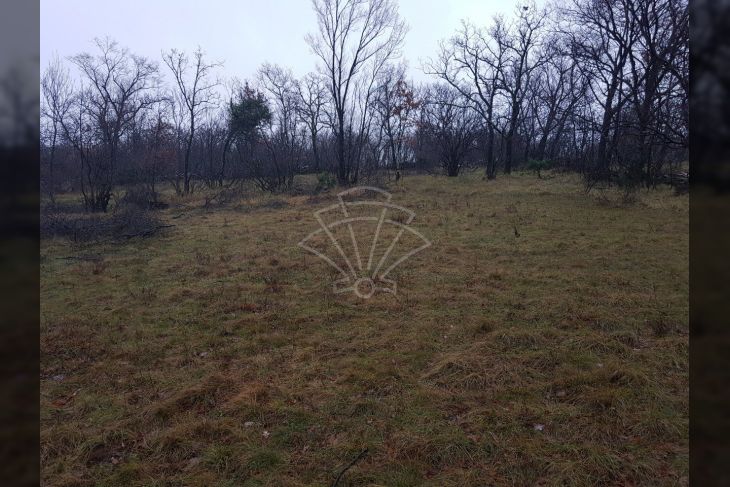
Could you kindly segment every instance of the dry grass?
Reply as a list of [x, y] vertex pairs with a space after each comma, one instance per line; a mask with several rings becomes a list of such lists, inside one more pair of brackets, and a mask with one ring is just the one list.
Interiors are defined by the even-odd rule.
[[398, 296], [378, 295], [369, 300], [331, 293], [332, 274], [322, 262], [298, 249], [297, 242], [315, 228], [312, 212], [327, 205], [333, 196], [253, 196], [221, 207], [205, 208], [202, 196], [174, 203], [160, 217], [176, 225], [167, 235], [77, 248], [60, 239], [43, 241], [41, 252], [41, 440], [43, 485], [166, 486], [328, 486], [339, 471], [367, 447], [369, 453], [347, 472], [340, 486], [625, 485], [680, 485], [688, 483], [688, 198], [661, 191], [641, 193], [636, 204], [623, 205], [620, 194], [586, 195], [576, 177], [563, 175], [541, 181], [526, 173], [487, 183], [475, 175], [461, 178], [409, 177], [393, 190], [395, 202], [417, 211], [414, 224], [434, 245], [400, 268]]

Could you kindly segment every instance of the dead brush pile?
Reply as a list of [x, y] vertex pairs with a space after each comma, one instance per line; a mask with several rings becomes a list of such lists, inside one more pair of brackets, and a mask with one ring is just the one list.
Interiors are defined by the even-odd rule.
[[109, 241], [122, 241], [136, 237], [149, 237], [153, 236], [163, 229], [172, 226], [163, 224], [159, 217], [148, 210], [135, 205], [123, 205], [106, 214], [65, 213], [49, 207], [42, 210], [40, 221], [40, 233], [42, 238], [65, 238], [74, 243], [87, 243]]

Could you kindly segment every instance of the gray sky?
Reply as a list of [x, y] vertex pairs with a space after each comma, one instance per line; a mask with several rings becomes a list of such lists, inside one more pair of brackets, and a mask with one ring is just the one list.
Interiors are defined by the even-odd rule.
[[[135, 53], [161, 61], [160, 51], [172, 48], [193, 51], [199, 44], [212, 60], [224, 61], [223, 77], [251, 78], [262, 63], [267, 61], [291, 68], [296, 76], [301, 76], [315, 69], [316, 61], [304, 40], [305, 34], [316, 30], [315, 16], [309, 0], [130, 0], [120, 2], [110, 2], [94, 0], [40, 0], [40, 63], [43, 70], [54, 53], [64, 57], [93, 49], [92, 39], [109, 36]], [[409, 62], [410, 76], [418, 81], [426, 78], [420, 71], [420, 60], [435, 55], [438, 40], [451, 36], [463, 18], [482, 26], [496, 13], [510, 14], [518, 0], [399, 0], [400, 13], [410, 28], [405, 40], [404, 57]]]

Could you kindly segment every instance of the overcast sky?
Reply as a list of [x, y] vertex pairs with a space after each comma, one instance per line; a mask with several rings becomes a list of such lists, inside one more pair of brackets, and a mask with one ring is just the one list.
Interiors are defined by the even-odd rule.
[[[305, 34], [316, 30], [316, 20], [309, 0], [126, 0], [121, 3], [93, 0], [40, 0], [40, 63], [43, 70], [55, 52], [62, 58], [93, 49], [92, 39], [109, 36], [135, 53], [161, 61], [160, 50], [174, 48], [191, 51], [200, 45], [211, 59], [224, 62], [223, 77], [251, 78], [259, 66], [266, 61], [290, 67], [297, 77], [315, 69], [316, 61], [304, 40]], [[463, 18], [484, 26], [495, 13], [510, 14], [519, 0], [399, 0], [400, 13], [409, 26], [403, 52], [409, 64], [410, 76], [418, 81], [426, 78], [420, 71], [420, 61], [434, 55], [439, 40], [451, 36]]]

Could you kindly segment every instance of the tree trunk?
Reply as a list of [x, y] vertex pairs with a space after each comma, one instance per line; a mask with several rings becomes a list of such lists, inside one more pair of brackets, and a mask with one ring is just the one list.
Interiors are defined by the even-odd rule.
[[314, 171], [318, 173], [320, 170], [320, 158], [318, 149], [317, 138], [317, 131], [312, 131], [311, 139], [314, 161]]
[[505, 161], [504, 170], [505, 174], [511, 174], [512, 165], [513, 149], [513, 133], [511, 128], [506, 134], [505, 141], [506, 146], [505, 157]]
[[600, 133], [600, 137], [597, 152], [597, 168], [599, 176], [608, 176], [608, 159], [607, 150], [610, 133], [610, 127], [613, 120], [613, 100], [617, 87], [615, 81], [608, 89], [606, 103], [603, 116]]
[[519, 114], [519, 108], [517, 103], [517, 99], [514, 95], [512, 98], [512, 107], [510, 119], [510, 126], [505, 138], [506, 149], [505, 156], [505, 174], [511, 174], [513, 159], [513, 140], [517, 121]]
[[226, 137], [223, 148], [221, 169], [219, 175], [218, 182], [219, 180], [219, 187], [223, 187], [224, 180], [225, 174], [225, 169], [227, 162], [227, 155], [229, 148], [230, 150], [230, 145], [232, 141], [232, 137], [230, 133]]
[[337, 111], [338, 119], [337, 147], [338, 167], [338, 182], [343, 185], [349, 185], [348, 175], [345, 158], [345, 144], [344, 121], [344, 112], [340, 109]]
[[50, 151], [49, 168], [49, 196], [52, 203], [55, 203], [55, 185], [54, 168], [57, 133], [57, 129], [54, 123], [54, 127]]
[[191, 128], [191, 133], [189, 137], [186, 145], [186, 149], [184, 163], [184, 194], [190, 194], [190, 184], [189, 163], [190, 155], [192, 147], [193, 132]]
[[488, 129], [487, 154], [487, 162], [486, 175], [488, 180], [496, 179], [496, 165], [494, 157], [494, 129], [490, 126]]
[[[496, 164], [494, 158], [494, 137], [495, 139], [494, 127], [492, 123], [493, 117], [493, 104], [494, 96], [492, 94], [487, 112], [487, 143], [486, 174], [487, 180], [492, 180], [496, 178]], [[493, 89], [491, 93], [494, 93]]]
[[537, 147], [537, 151], [535, 155], [538, 160], [544, 160], [545, 156], [546, 149], [551, 127], [552, 127], [555, 117], [555, 110], [552, 106], [548, 114], [544, 129]]

